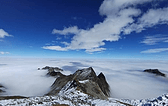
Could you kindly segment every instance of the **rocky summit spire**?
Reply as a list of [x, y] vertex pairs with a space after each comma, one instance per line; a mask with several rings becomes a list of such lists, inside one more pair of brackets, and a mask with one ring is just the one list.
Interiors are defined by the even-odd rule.
[[110, 96], [110, 87], [106, 80], [106, 79], [103, 73], [102, 72], [98, 75], [99, 81], [98, 82], [99, 86], [103, 92], [106, 96]]
[[91, 96], [91, 97], [103, 99], [107, 99], [110, 94], [110, 89], [108, 84], [103, 73], [100, 73], [97, 77], [96, 74], [92, 67], [88, 67], [90, 68], [86, 68], [79, 70], [77, 70], [74, 74], [66, 76], [64, 75], [58, 77], [53, 84], [50, 91], [47, 95], [56, 95], [61, 92], [64, 92], [70, 89], [74, 89], [82, 92]]

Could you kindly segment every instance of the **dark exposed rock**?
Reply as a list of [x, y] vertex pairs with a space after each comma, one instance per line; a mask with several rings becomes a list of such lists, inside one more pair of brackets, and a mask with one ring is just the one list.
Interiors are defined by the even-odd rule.
[[45, 95], [57, 95], [59, 92], [68, 82], [69, 81], [71, 80], [72, 76], [61, 76], [59, 77], [58, 77], [52, 85], [51, 87], [51, 91], [47, 94]]
[[41, 69], [45, 70], [43, 69], [49, 69], [51, 67], [47, 66]]
[[90, 96], [102, 99], [108, 99], [106, 98], [110, 96], [110, 88], [107, 82], [106, 81], [105, 77], [102, 72], [97, 76], [92, 67], [88, 67], [90, 68], [81, 69], [83, 70], [78, 70], [73, 74], [67, 76], [63, 75], [59, 75], [59, 76], [55, 81], [51, 87], [51, 91], [46, 95], [56, 95], [61, 91], [66, 89], [74, 88], [78, 90], [83, 92], [84, 93], [89, 94]]
[[77, 79], [80, 81], [85, 80], [91, 80], [96, 81], [97, 79], [96, 73], [94, 71], [92, 67], [88, 67], [90, 68], [81, 69], [83, 70], [78, 70], [73, 74], [76, 78]]
[[47, 75], [48, 76], [58, 77], [59, 76], [64, 76], [61, 72], [57, 72], [53, 71], [52, 72], [48, 72]]
[[2, 85], [0, 83], [0, 94], [5, 92], [5, 90], [6, 88]]
[[63, 71], [63, 70], [57, 67], [51, 67], [47, 66], [41, 69], [45, 70], [46, 69], [50, 71], [55, 71], [60, 72], [58, 71]]
[[51, 76], [56, 77], [57, 75], [61, 75], [63, 74], [59, 72], [62, 71], [63, 71], [63, 70], [57, 67], [51, 67], [47, 66], [41, 69], [46, 70], [48, 70], [47, 76]]
[[[110, 96], [110, 89], [108, 88], [110, 88], [107, 82], [106, 81], [105, 77], [103, 73], [100, 73], [97, 77], [96, 74], [93, 69], [94, 68], [90, 67], [88, 68], [76, 71], [74, 74], [78, 77], [75, 78], [80, 81], [87, 80], [93, 81], [94, 82], [99, 86], [101, 90], [106, 96]], [[89, 72], [90, 69], [90, 74]]]
[[0, 96], [0, 100], [4, 100], [13, 99], [22, 99], [27, 98], [29, 97], [17, 96]]
[[104, 93], [106, 96], [110, 96], [110, 89], [108, 88], [110, 88], [107, 82], [103, 73], [101, 72], [98, 76], [99, 80], [98, 83], [101, 89]]
[[0, 89], [0, 93], [6, 92], [4, 90]]
[[5, 86], [2, 86], [0, 83], [0, 88], [3, 87]]
[[166, 77], [166, 75], [158, 70], [159, 69], [147, 69], [143, 71], [146, 72], [154, 74], [160, 76]]

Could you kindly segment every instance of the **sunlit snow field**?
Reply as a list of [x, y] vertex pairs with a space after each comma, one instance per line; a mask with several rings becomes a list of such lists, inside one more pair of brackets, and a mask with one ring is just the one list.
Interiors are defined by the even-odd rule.
[[110, 85], [111, 89], [111, 97], [116, 98], [133, 99], [137, 99], [154, 98], [159, 96], [168, 92], [168, 77], [164, 78], [153, 75], [148, 73], [144, 73], [143, 70], [152, 68], [153, 69], [158, 69], [162, 72], [168, 75], [168, 61], [140, 60], [131, 60], [121, 59], [117, 60], [103, 59], [66, 59], [44, 59], [16, 58], [0, 58], [0, 84], [4, 85], [7, 89], [7, 95], [11, 95], [32, 96], [40, 96], [48, 92], [49, 88], [55, 80], [54, 78], [50, 77], [46, 77], [47, 70], [37, 70], [38, 68], [42, 68], [46, 66], [50, 66], [62, 68], [64, 71], [63, 73], [67, 75], [74, 73], [76, 70], [89, 67], [93, 67], [97, 75], [102, 71], [105, 75], [107, 80]]

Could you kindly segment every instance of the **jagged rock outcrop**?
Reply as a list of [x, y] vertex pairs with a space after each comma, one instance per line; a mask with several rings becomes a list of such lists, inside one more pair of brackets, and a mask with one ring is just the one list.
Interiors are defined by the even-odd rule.
[[99, 79], [98, 83], [101, 89], [104, 93], [106, 96], [110, 96], [110, 95], [109, 92], [110, 94], [110, 89], [108, 88], [110, 88], [107, 82], [103, 73], [101, 72], [98, 76]]
[[63, 71], [63, 70], [57, 67], [51, 67], [47, 66], [41, 69], [45, 70], [43, 69], [49, 69], [47, 70], [54, 71], [52, 70], [57, 71]]
[[0, 94], [5, 92], [5, 87], [4, 86], [0, 84]]
[[47, 66], [41, 69], [46, 70], [48, 70], [47, 76], [53, 76], [54, 77], [58, 75], [58, 76], [62, 76], [62, 73], [60, 73], [62, 70], [63, 72], [63, 70], [57, 67], [51, 67]]
[[78, 70], [73, 74], [67, 76], [63, 75], [59, 75], [56, 77], [58, 77], [55, 81], [51, 87], [51, 91], [46, 95], [56, 95], [61, 91], [65, 91], [71, 89], [75, 89], [91, 96], [97, 98], [103, 99], [107, 99], [110, 95], [110, 88], [107, 82], [106, 81], [105, 77], [102, 72], [97, 76], [92, 67], [88, 67], [90, 68], [81, 69], [83, 70]]
[[159, 76], [166, 77], [166, 75], [158, 70], [159, 69], [147, 69], [143, 71], [146, 72], [154, 74]]

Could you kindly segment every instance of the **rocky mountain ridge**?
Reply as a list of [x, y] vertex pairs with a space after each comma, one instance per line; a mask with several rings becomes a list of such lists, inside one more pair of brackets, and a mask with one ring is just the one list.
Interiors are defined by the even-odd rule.
[[55, 77], [57, 77], [55, 81], [51, 87], [51, 89], [49, 93], [45, 95], [56, 95], [61, 91], [62, 91], [74, 88], [75, 89], [91, 96], [96, 98], [103, 99], [107, 99], [110, 95], [110, 88], [107, 82], [103, 73], [101, 73], [97, 76], [92, 67], [91, 67], [83, 69], [79, 70], [78, 70], [73, 74], [66, 76], [62, 74], [59, 72], [55, 72]]
[[146, 72], [157, 75], [158, 76], [166, 77], [166, 74], [165, 74], [161, 72], [157, 69], [147, 69], [143, 71]]

